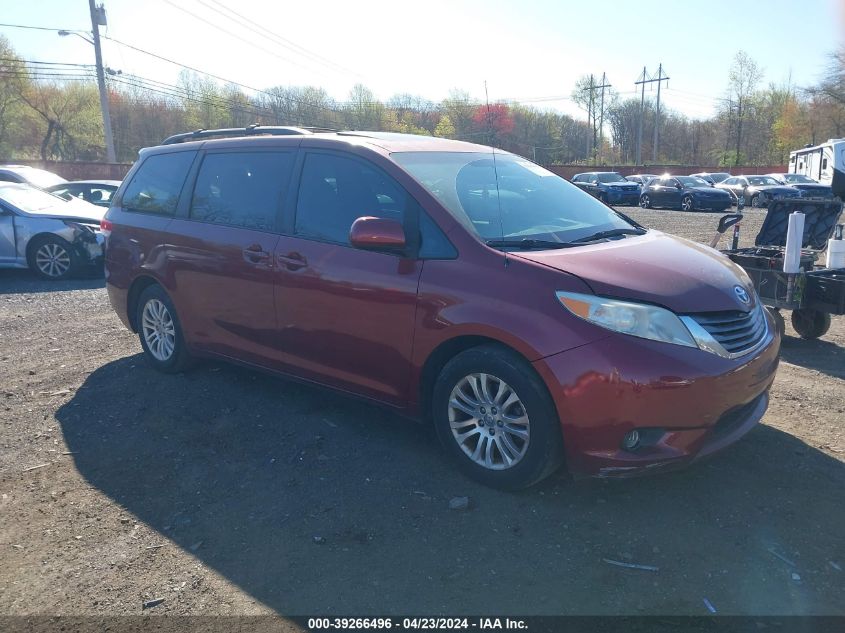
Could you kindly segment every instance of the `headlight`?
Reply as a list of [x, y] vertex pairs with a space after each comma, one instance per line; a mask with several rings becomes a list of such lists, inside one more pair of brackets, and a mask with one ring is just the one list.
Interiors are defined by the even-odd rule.
[[555, 294], [564, 307], [576, 316], [606, 329], [642, 338], [691, 347], [698, 347], [691, 334], [676, 314], [666, 309], [654, 306], [611, 299], [589, 295], [559, 291]]
[[65, 220], [63, 223], [74, 231], [74, 238], [78, 237], [84, 241], [94, 241], [96, 237], [95, 228], [86, 224], [69, 220]]

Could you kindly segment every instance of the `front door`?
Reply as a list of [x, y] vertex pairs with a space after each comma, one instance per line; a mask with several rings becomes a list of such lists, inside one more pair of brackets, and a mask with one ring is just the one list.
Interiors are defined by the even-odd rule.
[[15, 232], [15, 227], [14, 223], [15, 217], [11, 212], [0, 205], [0, 262], [5, 263], [11, 263], [15, 262], [17, 258]]
[[422, 261], [401, 255], [355, 249], [349, 243], [349, 229], [356, 218], [363, 216], [393, 218], [403, 223], [409, 236], [409, 223], [417, 221], [408, 211], [413, 201], [400, 185], [370, 162], [340, 153], [308, 151], [303, 158], [292, 236], [281, 236], [276, 249], [277, 278], [275, 303], [278, 322], [278, 346], [296, 373], [308, 378], [395, 404], [407, 401], [418, 282], [422, 267]]

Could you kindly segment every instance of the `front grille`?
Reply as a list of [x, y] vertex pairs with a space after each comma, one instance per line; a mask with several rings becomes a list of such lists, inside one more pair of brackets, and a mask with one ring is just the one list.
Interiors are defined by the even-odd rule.
[[759, 306], [750, 312], [732, 311], [705, 313], [691, 315], [694, 320], [705, 330], [728, 352], [732, 354], [740, 354], [755, 347], [764, 337], [766, 333], [766, 321], [761, 307]]
[[638, 185], [628, 185], [624, 186], [619, 187], [625, 191], [637, 191], [639, 187]]

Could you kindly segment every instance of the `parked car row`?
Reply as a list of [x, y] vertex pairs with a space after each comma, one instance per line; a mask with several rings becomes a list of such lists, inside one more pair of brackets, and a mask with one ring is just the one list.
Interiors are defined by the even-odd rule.
[[571, 182], [608, 205], [639, 205], [645, 208], [671, 208], [686, 211], [708, 210], [713, 211], [723, 211], [733, 205], [746, 204], [759, 208], [766, 207], [771, 200], [786, 198], [809, 197], [834, 197], [831, 187], [820, 184], [805, 176], [796, 174], [778, 174], [733, 176], [726, 172], [709, 173], [704, 172], [687, 176], [667, 174], [639, 174], [624, 176], [616, 172], [587, 172], [574, 175]]
[[21, 165], [0, 165], [0, 268], [28, 268], [42, 278], [54, 280], [64, 279], [89, 271], [101, 270], [103, 258], [103, 235], [100, 225], [112, 196], [119, 186], [121, 181], [84, 181], [70, 182], [48, 171]]

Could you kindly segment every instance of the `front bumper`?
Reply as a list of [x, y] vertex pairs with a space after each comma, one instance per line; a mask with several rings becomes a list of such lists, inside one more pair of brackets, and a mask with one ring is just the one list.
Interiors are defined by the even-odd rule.
[[[563, 432], [568, 468], [573, 474], [591, 476], [629, 476], [682, 466], [731, 444], [751, 429], [762, 417], [768, 405], [768, 392], [776, 372], [780, 342], [774, 326], [770, 326], [769, 341], [756, 352], [732, 361], [700, 350], [614, 334], [599, 341], [536, 361], [534, 365], [545, 381], [556, 405]], [[634, 429], [649, 429], [655, 440], [633, 451], [623, 450], [621, 445], [624, 435]]]
[[704, 198], [702, 197], [694, 198], [695, 207], [698, 209], [719, 211], [727, 209], [733, 205], [733, 201], [730, 196], [725, 197], [713, 198]]
[[93, 236], [89, 234], [82, 235], [78, 232], [74, 233], [72, 244], [74, 247], [81, 262], [94, 268], [98, 268], [103, 265], [104, 257], [104, 245], [105, 237], [100, 231], [94, 231]]
[[626, 191], [621, 191], [607, 190], [607, 196], [608, 202], [612, 203], [635, 206], [639, 206], [640, 190]]

